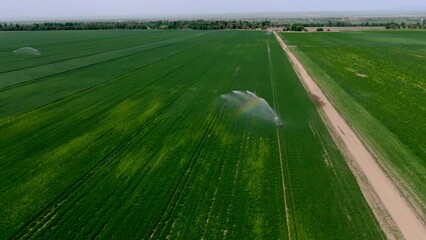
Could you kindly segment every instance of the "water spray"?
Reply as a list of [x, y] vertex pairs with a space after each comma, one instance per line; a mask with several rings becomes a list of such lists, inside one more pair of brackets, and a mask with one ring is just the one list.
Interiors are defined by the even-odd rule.
[[257, 96], [256, 94], [249, 91], [238, 91], [236, 90], [231, 93], [220, 96], [227, 101], [231, 107], [237, 108], [237, 114], [246, 114], [264, 120], [273, 122], [277, 127], [281, 127], [283, 124], [280, 118], [276, 112], [270, 106], [265, 99]]
[[39, 50], [36, 49], [31, 47], [24, 47], [13, 51], [14, 54], [19, 55], [27, 55], [40, 56], [42, 55]]

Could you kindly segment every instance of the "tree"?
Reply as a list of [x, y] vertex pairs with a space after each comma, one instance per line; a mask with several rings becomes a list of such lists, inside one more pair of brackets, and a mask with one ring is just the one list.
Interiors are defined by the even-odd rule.
[[305, 30], [305, 29], [302, 25], [298, 24], [293, 24], [292, 23], [291, 28], [290, 30], [292, 31], [296, 31], [300, 32]]

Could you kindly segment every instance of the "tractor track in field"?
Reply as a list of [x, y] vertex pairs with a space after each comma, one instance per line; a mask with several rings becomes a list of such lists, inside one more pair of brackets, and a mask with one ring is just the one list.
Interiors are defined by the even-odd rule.
[[[217, 182], [212, 200], [209, 206], [209, 213], [208, 211], [206, 222], [203, 229], [201, 239], [205, 239], [205, 234], [210, 221], [213, 208], [214, 207], [216, 198], [220, 183], [220, 179], [222, 178], [226, 163], [227, 163], [225, 159], [221, 163], [222, 165], [219, 177]], [[240, 65], [234, 70], [233, 77], [235, 79], [236, 79], [240, 72], [241, 65]], [[228, 153], [229, 149], [229, 147], [227, 150]], [[235, 82], [232, 84], [235, 85]]]
[[[174, 106], [179, 104], [187, 98], [188, 98], [191, 96], [192, 92], [190, 89], [192, 87], [189, 87], [184, 93], [180, 95], [178, 99], [173, 103]], [[149, 167], [143, 170], [142, 175], [144, 175], [144, 173], [148, 173], [151, 170], [152, 166], [151, 161], [153, 160], [152, 158], [145, 164], [148, 165], [149, 165]], [[134, 185], [133, 189], [136, 189], [141, 183], [145, 181], [145, 177], [141, 179], [141, 181], [135, 184], [132, 185]], [[94, 234], [95, 238], [99, 236], [103, 229], [103, 227], [102, 228], [101, 228]], [[183, 111], [179, 116], [175, 116], [177, 119], [180, 115], [181, 116], [185, 115]], [[197, 84], [197, 82], [195, 82], [190, 86], [193, 86]], [[123, 206], [118, 206], [117, 210], [121, 208]], [[206, 71], [203, 75], [203, 76], [207, 74], [207, 72]], [[152, 155], [154, 155], [157, 153], [155, 152], [154, 151]], [[105, 226], [107, 223], [106, 221], [103, 226]], [[170, 107], [167, 111], [171, 109]], [[150, 128], [149, 130], [154, 130]], [[187, 76], [188, 78], [190, 77], [188, 76]]]
[[[177, 103], [182, 101], [187, 98], [192, 94], [192, 90], [189, 90], [193, 87], [188, 87], [186, 91], [182, 94], [179, 96], [178, 100], [173, 103], [175, 105], [177, 105]], [[94, 234], [95, 238], [99, 236], [107, 222], [106, 221], [103, 225], [103, 227], [99, 228], [95, 235]], [[201, 82], [195, 82], [190, 85], [193, 86], [198, 84]], [[140, 182], [133, 187], [133, 189], [137, 188], [140, 184]], [[162, 230], [161, 234], [163, 233], [167, 225], [166, 223], [164, 227]], [[206, 72], [204, 72], [201, 77], [205, 75], [207, 75], [208, 71]], [[150, 168], [151, 170], [151, 165], [148, 170], [144, 171], [145, 172], [149, 172]], [[186, 183], [182, 189], [182, 192], [186, 187]], [[123, 206], [119, 206], [117, 209], [117, 210], [121, 208]], [[191, 76], [189, 75], [185, 77], [189, 78]], [[176, 204], [179, 202], [180, 196], [179, 197], [179, 198]], [[184, 115], [184, 113], [181, 113], [181, 115]], [[208, 136], [210, 136], [210, 134], [209, 132]], [[188, 180], [189, 178], [191, 176], [188, 176]], [[212, 129], [210, 129], [210, 132], [211, 132]], [[144, 181], [144, 180], [145, 179], [141, 180]], [[170, 108], [167, 110], [168, 111]], [[174, 207], [173, 210], [174, 212]]]
[[[127, 75], [132, 73], [127, 73], [123, 75], [123, 76], [112, 79], [107, 82], [104, 82], [97, 85], [89, 88], [90, 89], [85, 89], [77, 93], [75, 93], [65, 97], [49, 103], [45, 105], [32, 110], [29, 112], [16, 116], [18, 117], [22, 117], [38, 109], [43, 108], [48, 106], [78, 95], [82, 94], [94, 88], [104, 85], [113, 80], [116, 80]], [[152, 65], [156, 63], [167, 59], [178, 54], [186, 51], [191, 49], [193, 48], [189, 48], [178, 53], [173, 54], [167, 57], [152, 63], [149, 65]], [[15, 118], [14, 118], [9, 121], [9, 122], [1, 124], [0, 125], [0, 130], [14, 123]], [[0, 164], [0, 170], [4, 168], [10, 166], [8, 165], [13, 164], [13, 162], [5, 162], [7, 163]], [[88, 121], [88, 119], [84, 119], [81, 121], [76, 122], [72, 125], [75, 127], [75, 126], [79, 126], [83, 121]], [[91, 111], [92, 107], [79, 114], [83, 115], [87, 112]], [[154, 84], [154, 82], [152, 82], [143, 88], [146, 89], [146, 87], [150, 86]], [[90, 118], [95, 118], [98, 116], [93, 116]], [[21, 174], [24, 175], [24, 172]]]
[[[43, 64], [43, 63], [25, 67], [21, 67], [13, 69], [1, 71], [0, 74], [17, 71], [25, 69], [39, 67], [45, 65], [51, 64], [68, 61], [69, 60], [73, 60], [81, 58], [88, 57], [103, 53], [102, 51], [98, 52], [89, 53], [84, 55], [76, 56], [65, 59], [48, 62]], [[75, 53], [75, 51], [65, 51], [67, 52], [62, 52], [53, 54], [37, 56], [37, 60], [43, 60], [50, 57], [54, 57], [64, 55], [71, 53]], [[34, 60], [34, 56], [31, 56], [30, 58], [15, 60], [10, 61], [6, 62], [2, 62], [2, 64], [20, 63], [28, 61]], [[123, 50], [134, 47], [140, 46], [144, 46], [151, 43], [146, 43], [148, 44], [140, 45], [137, 44], [124, 47], [104, 52], [106, 53]], [[99, 48], [99, 46], [95, 47], [85, 48], [84, 49], [78, 48], [80, 52], [81, 51], [85, 51], [94, 50]], [[42, 50], [40, 49], [42, 48], [38, 47], [36, 48]]]
[[[157, 42], [151, 42], [144, 44], [137, 44], [104, 52], [97, 52], [79, 56], [73, 57], [67, 59], [63, 59], [42, 64], [32, 66], [28, 67], [23, 67], [4, 71], [0, 72], [0, 75], [11, 72], [19, 71], [21, 70], [35, 68], [46, 65], [55, 64], [69, 61], [79, 59], [83, 59], [89, 57], [121, 51], [125, 50], [129, 50], [133, 48], [148, 47], [154, 46], [151, 48], [148, 48], [138, 52], [142, 52], [152, 50], [182, 42], [186, 40], [189, 40], [206, 35], [198, 35], [196, 34], [191, 37], [184, 36], [186, 37], [178, 37]], [[48, 55], [43, 55], [37, 58], [44, 58], [52, 56], [63, 55], [70, 52], [66, 52], [64, 53]], [[87, 48], [86, 50], [97, 49], [97, 47]], [[28, 59], [18, 60], [19, 61], [27, 61], [32, 59]], [[171, 40], [177, 40], [177, 41], [169, 43]], [[2, 62], [5, 63], [14, 63], [13, 61], [11, 62]], [[167, 43], [163, 45], [158, 44]], [[156, 47], [155, 45], [160, 45]]]
[[[235, 173], [233, 174], [232, 183], [232, 189], [230, 199], [230, 201], [226, 209], [226, 218], [225, 225], [224, 223], [225, 228], [223, 231], [223, 239], [226, 239], [229, 229], [228, 229], [231, 216], [231, 212], [233, 209], [232, 201], [235, 199], [236, 194], [237, 182], [240, 176], [239, 172], [241, 161], [243, 150], [241, 150], [247, 146], [247, 136], [248, 132], [247, 131], [247, 126], [249, 121], [247, 118], [245, 122], [244, 133], [242, 134], [242, 138], [245, 141], [241, 141], [239, 147], [240, 150], [236, 159], [238, 159], [235, 165]], [[230, 231], [231, 229], [231, 235], [233, 231], [234, 232], [236, 225], [232, 225]]]
[[[88, 107], [80, 111], [75, 113], [76, 116], [84, 116], [88, 113], [92, 111], [96, 108], [102, 106], [102, 103], [98, 102], [95, 104], [91, 105]], [[33, 111], [32, 109], [32, 111], [25, 113], [14, 118], [8, 121], [1, 124], [0, 125], [0, 131], [16, 122], [18, 117], [21, 118], [25, 117], [28, 114]], [[83, 118], [80, 120], [75, 122], [71, 125], [68, 127], [72, 129], [74, 127], [81, 125], [83, 122], [97, 118], [98, 116], [94, 115], [87, 118]], [[121, 96], [118, 94], [115, 96], [108, 96], [108, 98], [102, 100], [116, 101], [114, 102], [116, 103], [122, 100], [116, 100]], [[48, 125], [38, 130], [43, 130], [50, 127], [50, 125]], [[4, 164], [0, 166], [0, 169], [4, 168]], [[120, 94], [126, 92], [125, 90], [120, 92]], [[150, 83], [148, 86], [152, 85], [154, 83]], [[47, 104], [47, 105], [43, 107], [46, 107], [51, 104]], [[137, 85], [140, 86], [142, 85]], [[39, 136], [42, 137], [44, 136]]]
[[181, 178], [178, 183], [177, 187], [174, 189], [173, 193], [166, 206], [164, 210], [150, 234], [148, 239], [153, 239], [156, 233], [158, 232], [160, 225], [164, 224], [157, 237], [161, 237], [165, 229], [177, 206], [180, 201], [182, 194], [185, 189], [192, 174], [192, 170], [194, 169], [198, 159], [202, 153], [203, 149], [206, 144], [215, 125], [217, 120], [221, 114], [223, 109], [224, 109], [225, 103], [221, 102], [216, 109], [210, 121], [189, 161]]
[[[30, 233], [22, 233], [23, 230], [30, 227], [30, 232], [34, 232], [34, 228], [35, 226], [31, 226], [34, 221], [41, 218], [40, 222], [36, 223], [36, 226], [41, 225], [41, 227], [45, 227], [50, 220], [56, 216], [53, 212], [56, 211], [59, 206], [68, 199], [69, 196], [75, 193], [78, 189], [101, 169], [111, 164], [113, 158], [121, 152], [127, 145], [131, 144], [132, 140], [136, 136], [144, 129], [155, 123], [155, 120], [162, 115], [172, 109], [174, 105], [181, 101], [185, 98], [185, 93], [191, 93], [191, 91], [189, 90], [184, 91], [154, 116], [149, 120], [134, 131], [123, 141], [107, 154], [103, 160], [101, 160], [66, 190], [44, 208], [41, 211], [22, 227], [17, 232], [11, 239], [21, 239], [25, 238]], [[197, 84], [197, 82], [190, 84], [193, 85]], [[203, 75], [207, 75], [206, 71]], [[184, 50], [185, 51], [191, 49], [191, 48]], [[135, 95], [138, 91], [134, 93]], [[80, 199], [84, 197], [83, 195]], [[179, 54], [177, 53], [172, 55]], [[189, 77], [190, 75], [186, 76]]]
[[[77, 42], [74, 40], [70, 40], [72, 41], [67, 41], [59, 43], [54, 41], [48, 42], [44, 42], [41, 44], [37, 44], [37, 49], [42, 50], [46, 46], [51, 46], [51, 44], [55, 44], [55, 46], [67, 46], [67, 44]], [[46, 55], [42, 55], [37, 57], [37, 59], [44, 59], [50, 57], [64, 55], [71, 53], [76, 53], [72, 50], [67, 51]], [[17, 59], [9, 61], [1, 62], [1, 64], [19, 63], [31, 60], [33, 60], [33, 57], [22, 59]], [[100, 51], [91, 53], [84, 55], [77, 56], [66, 59], [64, 61], [68, 60], [77, 59], [77, 58], [90, 56], [102, 53], [101, 49]], [[120, 37], [113, 37], [115, 38], [110, 38], [108, 42], [103, 42], [101, 47], [108, 47], [106, 45], [113, 43], [111, 40], [118, 40], [122, 41], [123, 39]], [[7, 70], [0, 73], [0, 74], [13, 71], [18, 70], [35, 67], [45, 65], [46, 64], [40, 64], [28, 67], [19, 68], [11, 70]], [[123, 50], [129, 48], [139, 46], [143, 46], [139, 44], [135, 44], [133, 45], [129, 45], [125, 47], [114, 49], [106, 52], [111, 52], [117, 50]], [[99, 44], [95, 47], [78, 48], [78, 46], [71, 46], [79, 49], [84, 51], [93, 50], [99, 49]], [[98, 43], [99, 39], [98, 38], [94, 39], [90, 39], [83, 41], [79, 41], [78, 44], [94, 42]], [[1, 53], [11, 53], [9, 48], [5, 51], [1, 51]], [[17, 49], [21, 47], [21, 43], [19, 46], [13, 46], [12, 50], [13, 49]], [[149, 42], [143, 45], [155, 43], [153, 42]], [[133, 40], [137, 40], [135, 36], [132, 36], [136, 39], [129, 39]], [[154, 40], [152, 39], [145, 39], [148, 40]], [[180, 38], [177, 37], [173, 39]], [[46, 63], [47, 65], [51, 63]], [[56, 62], [51, 62], [54, 63]]]
[[[292, 209], [294, 209], [294, 204], [291, 186], [291, 181], [289, 173], [288, 162], [284, 138], [283, 139], [281, 128], [279, 125], [276, 125], [276, 131], [278, 148], [279, 154], [281, 175], [283, 194], [284, 202], [284, 206], [286, 215], [287, 231], [289, 240], [291, 239], [291, 234], [292, 232], [290, 227], [289, 208], [287, 199], [286, 186], [285, 176], [287, 176], [288, 180], [288, 189], [289, 189], [292, 206]], [[270, 76], [274, 110], [279, 114], [280, 110], [277, 101], [276, 83], [274, 74], [273, 65], [270, 46], [268, 42], [267, 48], [269, 67]], [[293, 224], [294, 229], [294, 233], [297, 240], [297, 233], [295, 224]], [[295, 219], [294, 210], [292, 211], [293, 219]], [[285, 165], [283, 159], [283, 154], [285, 158]], [[286, 175], [285, 170], [287, 170]]]
[[[222, 179], [225, 167], [227, 162], [225, 158], [222, 158], [224, 159], [220, 162], [219, 163], [221, 166], [219, 176], [216, 183], [214, 193], [213, 191], [213, 196], [211, 199], [208, 209], [209, 209], [207, 214], [206, 221], [204, 225], [203, 229], [201, 233], [201, 239], [205, 239], [206, 231], [207, 233], [207, 228], [209, 225], [212, 215], [214, 206], [216, 206], [216, 201], [219, 188], [220, 184], [220, 180]], [[227, 148], [226, 153], [229, 153], [229, 148]], [[171, 235], [172, 232], [170, 231], [168, 235]]]
[[[123, 197], [124, 196], [126, 192], [131, 192], [135, 189], [139, 187], [145, 181], [146, 173], [150, 172], [152, 168], [153, 164], [152, 163], [153, 158], [151, 157], [155, 156], [156, 152], [154, 150], [148, 158], [149, 159], [146, 163], [146, 167], [139, 173], [144, 176], [141, 180], [128, 185], [125, 189], [121, 197]], [[192, 92], [189, 87], [186, 91], [185, 91], [174, 101], [173, 102], [173, 106], [175, 106], [179, 104], [186, 99], [190, 97]], [[93, 238], [98, 238], [101, 233], [104, 229], [108, 222], [106, 218], [105, 220], [101, 225], [101, 226], [96, 229], [93, 234]], [[116, 212], [122, 208], [124, 206], [120, 205], [113, 205], [112, 207], [107, 210], [104, 214], [107, 214], [111, 212]], [[163, 115], [167, 112], [172, 109], [172, 107], [168, 107], [161, 115]], [[151, 128], [148, 128], [148, 132], [144, 134], [147, 135], [151, 131], [155, 129]], [[193, 86], [197, 84], [197, 82], [195, 82], [190, 85]], [[182, 116], [185, 113], [181, 113]], [[105, 206], [102, 207], [105, 209]], [[100, 208], [100, 210], [98, 212], [102, 210]], [[206, 73], [202, 74], [205, 75]], [[186, 77], [189, 78], [189, 76]], [[148, 139], [145, 140], [148, 141]]]
[[[123, 74], [118, 76], [99, 83], [71, 94], [65, 96], [57, 99], [48, 103], [35, 108], [31, 110], [15, 116], [13, 118], [6, 122], [0, 123], [0, 130], [5, 127], [13, 123], [13, 119], [18, 118], [37, 110], [45, 108], [49, 106], [70, 98], [78, 96], [96, 88], [101, 87], [109, 83], [130, 75], [140, 70], [151, 66], [180, 54], [190, 50], [196, 47], [197, 46], [193, 46], [178, 52], [172, 54], [160, 59], [154, 61], [139, 67]], [[153, 82], [149, 84], [152, 86]]]
[[[148, 155], [147, 159], [150, 159], [146, 163], [146, 167], [143, 168], [139, 174], [145, 176], [139, 181], [135, 181], [131, 183], [128, 183], [122, 192], [120, 198], [119, 202], [123, 202], [126, 200], [121, 198], [125, 196], [129, 196], [125, 193], [132, 192], [140, 186], [145, 181], [146, 177], [146, 173], [150, 172], [152, 168], [153, 164], [152, 163], [153, 157], [157, 152], [153, 151]], [[190, 90], [186, 90], [173, 101], [171, 106], [168, 107], [158, 116], [166, 114], [169, 111], [175, 106], [179, 104], [190, 96], [192, 92]], [[124, 205], [118, 205], [110, 204], [110, 207], [107, 207], [108, 201], [111, 199], [108, 196], [107, 200], [98, 211], [96, 214], [102, 211], [105, 216], [106, 216], [112, 212], [116, 212], [120, 210]], [[97, 238], [101, 233], [104, 229], [108, 222], [109, 218], [107, 216], [101, 225], [95, 229], [91, 235], [93, 238]], [[148, 135], [155, 129], [150, 126], [158, 123], [154, 119], [151, 125], [146, 127], [148, 127], [147, 132], [143, 135]], [[73, 202], [78, 202], [85, 197], [86, 194], [90, 192], [88, 189], [85, 194], [75, 201]], [[146, 137], [143, 141], [150, 141]], [[74, 206], [69, 206], [68, 209], [70, 209]], [[191, 86], [195, 85], [197, 83], [193, 83]], [[115, 193], [111, 193], [110, 197], [111, 196]]]
[[[73, 129], [74, 127], [81, 126], [81, 124], [87, 121], [93, 120], [100, 117], [98, 116], [100, 115], [93, 115], [91, 116], [86, 118], [82, 118], [77, 121], [73, 122], [69, 127], [69, 129]], [[45, 137], [45, 134], [47, 134], [50, 132], [55, 131], [55, 129], [51, 129], [51, 125], [47, 125], [42, 128], [39, 129], [39, 131], [44, 130], [43, 133], [39, 133], [38, 137]], [[78, 113], [79, 116], [83, 116], [94, 109], [95, 108], [102, 104], [100, 103], [92, 105], [91, 106], [79, 112]], [[0, 170], [2, 170], [6, 167], [7, 167], [11, 164], [18, 163], [15, 161], [8, 161], [10, 162], [2, 163], [0, 166]], [[108, 100], [112, 100], [117, 101], [114, 99], [118, 97], [109, 97]], [[1, 125], [0, 130], [4, 127], [2, 126]], [[26, 175], [23, 172], [22, 175]], [[7, 125], [8, 126], [3, 126], [5, 127], [9, 126]], [[99, 121], [101, 120], [100, 118]], [[13, 155], [13, 150], [12, 153]]]
[[[209, 208], [209, 213], [208, 211], [206, 222], [204, 226], [203, 230], [201, 234], [201, 239], [205, 239], [205, 235], [209, 224], [215, 202], [217, 195], [218, 189], [219, 191], [220, 179], [222, 178], [225, 167], [225, 166], [227, 162], [224, 158], [222, 163], [221, 161], [221, 163], [222, 165], [217, 183], [215, 187], [215, 189], [212, 200], [210, 203]], [[238, 66], [234, 71], [233, 77], [235, 80], [240, 71], [241, 66]], [[229, 148], [226, 150], [229, 151]], [[171, 235], [170, 232], [169, 235]]]
[[[300, 62], [287, 46], [278, 34], [274, 32], [275, 37], [288, 57], [303, 86], [308, 93], [316, 95], [324, 103], [319, 110], [325, 124], [331, 133], [334, 140], [346, 157], [354, 161], [348, 164], [358, 183], [366, 199], [387, 237], [391, 239], [399, 238], [398, 229], [404, 239], [426, 239], [426, 227], [407, 201], [400, 193], [395, 185], [379, 165], [373, 155], [357, 134], [339, 113], [324, 94]], [[380, 212], [382, 208], [386, 213]]]
[[[192, 174], [192, 171], [198, 163], [198, 159], [201, 155], [204, 148], [210, 137], [210, 135], [217, 121], [222, 113], [225, 106], [225, 101], [221, 100], [216, 109], [203, 134], [188, 163], [182, 176], [173, 192], [173, 193], [166, 205], [166, 206], [162, 213], [160, 218], [157, 220], [155, 225], [147, 238], [150, 239], [161, 238], [176, 208], [180, 201], [182, 194], [186, 187]], [[226, 86], [224, 90], [228, 90], [233, 88], [236, 84], [237, 78], [234, 77], [233, 81], [232, 81]], [[160, 231], [159, 231], [159, 227], [163, 224], [163, 225]], [[159, 235], [155, 237], [158, 231]]]
[[[79, 188], [82, 185], [86, 182], [93, 176], [101, 169], [109, 165], [114, 157], [119, 154], [121, 150], [131, 143], [134, 138], [146, 127], [155, 121], [158, 117], [171, 109], [185, 93], [192, 92], [188, 90], [181, 94], [167, 106], [161, 111], [132, 133], [129, 138], [128, 138], [122, 142], [109, 153], [103, 160], [99, 161], [96, 165], [80, 178], [69, 188], [55, 199], [53, 202], [48, 205], [38, 214], [22, 227], [17, 232], [11, 239], [19, 239], [26, 238], [28, 234], [37, 230], [36, 233], [41, 229], [45, 227], [52, 219], [56, 217], [56, 214], [53, 214], [60, 205], [67, 200], [68, 196], [76, 192]], [[23, 230], [30, 228], [28, 233], [23, 233]], [[34, 225], [34, 221], [41, 218], [41, 220]], [[76, 200], [78, 201], [85, 196], [83, 196]], [[35, 228], [37, 225], [42, 227]], [[192, 85], [196, 84], [195, 81]], [[191, 48], [184, 50], [185, 51]], [[202, 74], [205, 75], [206, 73]]]
[[[145, 176], [138, 181], [135, 181], [131, 183], [127, 184], [127, 186], [123, 192], [121, 197], [127, 196], [129, 196], [125, 194], [128, 192], [132, 192], [139, 187], [142, 183], [146, 182], [146, 174], [151, 171], [152, 168], [154, 164], [153, 163], [154, 158], [153, 158], [157, 152], [153, 151], [148, 155], [147, 154], [147, 159], [149, 159], [146, 163], [144, 168], [141, 170], [139, 174], [143, 176]], [[95, 230], [93, 234], [92, 234], [94, 238], [97, 238], [101, 233], [104, 229], [105, 227], [108, 223], [108, 218], [106, 218], [102, 224]], [[108, 208], [106, 213], [103, 214], [106, 214], [112, 212], [116, 212], [120, 210], [123, 206], [124, 205], [112, 205], [112, 207]], [[177, 106], [177, 102], [181, 102], [181, 101], [190, 96], [182, 96], [173, 104]], [[148, 133], [154, 130], [153, 128], [149, 128], [147, 133], [144, 134], [146, 135], [150, 134]], [[104, 203], [103, 208], [107, 207], [106, 206], [107, 202]], [[149, 141], [147, 138], [145, 141]]]
[[[115, 147], [101, 160], [96, 164], [86, 173], [78, 179], [67, 189], [49, 204], [44, 208], [34, 217], [18, 230], [17, 233], [10, 239], [25, 239], [29, 237], [33, 233], [37, 233], [41, 227], [37, 228], [35, 227], [38, 226], [45, 227], [49, 221], [55, 216], [54, 212], [56, 212], [60, 205], [64, 203], [70, 196], [76, 193], [80, 186], [87, 182], [90, 178], [97, 174], [100, 170], [110, 165], [113, 161], [114, 157], [118, 155], [125, 147], [129, 145], [136, 136], [144, 129], [155, 123], [155, 120], [163, 114], [168, 111], [174, 106], [177, 101], [185, 92], [178, 96], [148, 121], [137, 128], [126, 138], [122, 141]], [[29, 231], [24, 232], [25, 229], [28, 229]]]
[[[49, 78], [63, 75], [75, 71], [91, 67], [109, 62], [113, 62], [113, 61], [131, 56], [150, 51], [166, 47], [183, 42], [187, 40], [196, 39], [194, 38], [205, 36], [204, 34], [200, 36], [195, 36], [192, 38], [186, 38], [182, 40], [166, 44], [151, 48], [145, 49], [120, 56], [111, 58], [101, 61], [85, 65], [56, 73], [51, 74], [33, 79], [20, 82], [0, 87], [0, 92], [10, 90], [19, 87], [36, 83]], [[51, 65], [63, 62], [79, 59], [78, 58], [46, 64], [41, 66], [47, 65]], [[92, 57], [100, 54], [98, 53], [87, 57]], [[197, 45], [189, 47], [194, 49]], [[31, 69], [30, 67], [26, 69]], [[15, 71], [20, 71], [19, 69]], [[0, 74], [0, 78], [1, 76], [3, 74]], [[126, 49], [121, 49], [124, 50]], [[102, 54], [104, 53], [99, 53]], [[5, 74], [7, 73], [2, 73]]]

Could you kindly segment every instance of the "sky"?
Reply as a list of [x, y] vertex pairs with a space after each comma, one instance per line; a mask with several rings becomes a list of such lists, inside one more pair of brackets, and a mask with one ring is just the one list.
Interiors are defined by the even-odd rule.
[[233, 13], [251, 13], [309, 11], [359, 11], [389, 9], [410, 9], [426, 9], [426, 0], [358, 0], [354, 1], [342, 0], [2, 0], [0, 10], [0, 20], [4, 21], [23, 20], [36, 20], [59, 19], [80, 18], [119, 17], [146, 18], [185, 15], [198, 15]]

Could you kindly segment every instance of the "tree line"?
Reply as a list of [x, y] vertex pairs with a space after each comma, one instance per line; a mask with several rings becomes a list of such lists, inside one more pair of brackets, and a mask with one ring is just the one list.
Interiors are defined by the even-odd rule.
[[384, 27], [387, 29], [426, 29], [426, 22], [424, 19], [422, 22], [412, 23], [407, 23], [403, 22], [399, 23], [393, 22], [374, 23], [376, 22], [371, 23], [369, 22], [355, 23], [339, 21], [334, 22], [330, 21], [326, 23], [302, 23], [284, 24], [283, 31], [305, 31], [305, 27], [318, 27], [317, 31], [322, 31], [324, 27], [380, 27]]
[[426, 20], [421, 21], [423, 22], [412, 23], [408, 23], [408, 24], [404, 22], [398, 23], [394, 22], [386, 23], [385, 26], [386, 29], [426, 29]]
[[346, 21], [310, 22], [312, 23], [284, 23], [274, 22], [267, 20], [255, 20], [251, 21], [241, 20], [177, 20], [175, 21], [124, 21], [120, 22], [116, 21], [98, 22], [56, 22], [34, 23], [0, 23], [0, 31], [37, 31], [60, 30], [91, 30], [114, 29], [182, 29], [205, 30], [241, 29], [250, 30], [262, 29], [264, 30], [270, 27], [282, 28], [283, 31], [304, 31], [306, 27], [344, 27], [367, 26], [382, 26], [388, 29], [426, 29], [425, 21], [414, 23], [408, 23], [403, 22], [399, 23], [394, 22], [382, 23], [371, 22], [354, 23]]
[[112, 22], [64, 22], [66, 23], [58, 22], [34, 23], [30, 24], [8, 23], [0, 24], [0, 31], [36, 31], [59, 30], [91, 30], [114, 29], [182, 29], [205, 30], [237, 29], [265, 29], [275, 25], [267, 20], [262, 21], [222, 20], [179, 20], [177, 21], [134, 21]]

